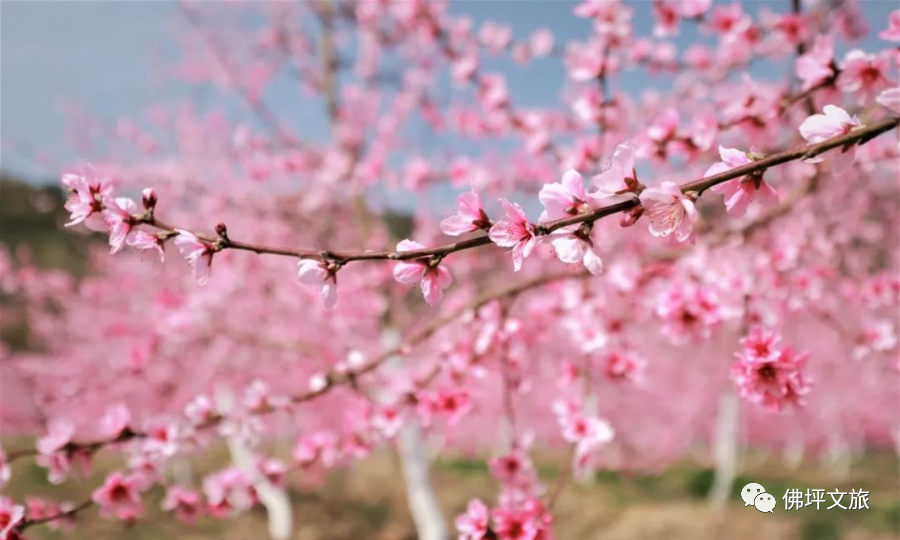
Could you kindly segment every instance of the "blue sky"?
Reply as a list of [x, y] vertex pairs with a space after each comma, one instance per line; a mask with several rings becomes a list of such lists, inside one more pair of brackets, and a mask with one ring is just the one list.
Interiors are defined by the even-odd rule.
[[[187, 29], [176, 6], [168, 2], [45, 2], [1, 1], [0, 12], [0, 166], [38, 181], [51, 180], [55, 171], [53, 165], [42, 165], [35, 159], [45, 155], [54, 164], [79, 157], [67, 142], [63, 103], [73, 103], [102, 118], [112, 120], [124, 115], [136, 115], [153, 104], [169, 104], [200, 99], [206, 107], [223, 107], [236, 116], [250, 116], [239, 103], [226, 101], [217, 92], [199, 91], [166, 76], [163, 70], [177, 56], [176, 29]], [[524, 38], [541, 26], [551, 28], [560, 40], [585, 37], [590, 31], [589, 23], [572, 16], [572, 1], [470, 0], [451, 3], [451, 13], [468, 13], [476, 22], [491, 19], [511, 24], [516, 38]], [[545, 105], [556, 101], [566, 81], [562, 66], [556, 61], [541, 61], [524, 68], [502, 59], [486, 66], [506, 73], [518, 105]], [[265, 97], [272, 110], [293, 110], [314, 132], [322, 121], [319, 103], [302, 103], [293, 91], [276, 82]], [[899, 4], [891, 0], [860, 0], [867, 18], [876, 32], [886, 26], [887, 14]], [[636, 10], [635, 24], [637, 32], [646, 35], [652, 25], [650, 1], [632, 2]], [[654, 84], [635, 72], [616, 81], [619, 88], [633, 93]], [[746, 2], [748, 11], [764, 4], [778, 11], [787, 10], [788, 0], [776, 2]], [[875, 38], [860, 45], [871, 51], [880, 46]], [[688, 40], [693, 36], [687, 32], [679, 40]], [[316, 110], [297, 110], [305, 106]], [[783, 76], [782, 68], [774, 75]]]

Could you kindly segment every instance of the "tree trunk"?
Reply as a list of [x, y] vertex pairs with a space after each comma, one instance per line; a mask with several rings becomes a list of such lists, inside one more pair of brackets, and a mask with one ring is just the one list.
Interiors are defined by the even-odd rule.
[[[411, 418], [397, 434], [396, 445], [404, 480], [408, 504], [416, 529], [416, 535], [419, 540], [447, 540], [449, 536], [445, 520], [430, 480], [429, 461], [420, 426], [416, 418]], [[396, 330], [388, 328], [382, 333], [385, 348], [392, 348], [399, 344], [400, 336]], [[388, 360], [389, 367], [399, 370], [401, 366], [400, 357]]]
[[731, 490], [736, 475], [738, 450], [737, 445], [739, 417], [739, 403], [736, 395], [730, 390], [726, 390], [720, 397], [714, 437], [713, 448], [715, 464], [715, 475], [713, 485], [709, 497], [710, 504], [715, 508], [720, 510], [724, 508]]

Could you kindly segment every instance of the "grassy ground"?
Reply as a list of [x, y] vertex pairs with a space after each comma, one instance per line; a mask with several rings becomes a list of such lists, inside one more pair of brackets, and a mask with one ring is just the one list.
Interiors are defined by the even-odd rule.
[[[555, 530], [559, 539], [616, 540], [730, 539], [805, 540], [892, 540], [900, 537], [900, 486], [895, 455], [872, 455], [862, 458], [844, 479], [835, 479], [820, 468], [810, 466], [791, 470], [765, 463], [754, 465], [737, 479], [728, 507], [719, 513], [709, 508], [704, 498], [712, 481], [712, 471], [687, 462], [655, 476], [601, 472], [589, 483], [568, 485], [557, 502]], [[385, 452], [349, 470], [334, 473], [320, 489], [292, 492], [295, 520], [294, 539], [377, 540], [414, 539], [414, 530], [406, 506], [399, 466], [392, 454]], [[32, 528], [28, 537], [35, 540], [63, 538], [80, 539], [234, 539], [267, 539], [265, 513], [261, 509], [228, 521], [205, 520], [189, 529], [158, 510], [161, 493], [153, 490], [146, 496], [147, 510], [144, 521], [131, 528], [98, 519], [94, 510], [89, 510], [75, 531], [67, 534], [50, 531], [45, 527]], [[496, 488], [482, 462], [445, 458], [434, 465], [434, 481], [445, 513], [452, 517], [462, 509], [470, 497], [479, 496], [491, 501]], [[870, 492], [868, 510], [831, 510], [808, 508], [786, 511], [781, 498], [787, 489], [864, 489]], [[98, 480], [70, 482], [59, 488], [46, 484], [45, 471], [34, 464], [19, 463], [7, 492], [15, 497], [27, 493], [83, 500]], [[752, 481], [763, 484], [779, 501], [774, 514], [762, 514], [752, 507], [745, 507], [737, 494], [742, 486]], [[548, 484], [555, 477], [556, 467], [549, 463], [540, 469]], [[116, 464], [99, 464], [95, 476]]]

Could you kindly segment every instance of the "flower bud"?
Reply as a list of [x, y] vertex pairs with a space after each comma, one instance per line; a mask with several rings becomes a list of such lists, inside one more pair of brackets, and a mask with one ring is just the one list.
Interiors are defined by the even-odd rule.
[[152, 210], [155, 208], [157, 201], [157, 195], [155, 191], [151, 188], [147, 188], [142, 191], [142, 199], [143, 207], [147, 210]]
[[218, 223], [215, 228], [215, 231], [218, 236], [226, 240], [228, 236], [227, 232], [227, 228], [225, 224], [223, 223]]
[[635, 224], [644, 212], [644, 206], [638, 206], [621, 215], [620, 221], [620, 227], [629, 227]]

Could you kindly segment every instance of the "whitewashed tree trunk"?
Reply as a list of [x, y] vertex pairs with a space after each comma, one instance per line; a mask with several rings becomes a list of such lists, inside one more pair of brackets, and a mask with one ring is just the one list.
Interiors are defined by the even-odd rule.
[[737, 469], [738, 448], [739, 402], [733, 391], [727, 389], [720, 397], [715, 429], [713, 448], [715, 464], [715, 473], [713, 485], [709, 496], [710, 504], [717, 509], [723, 509], [726, 503], [736, 475]]
[[[264, 475], [259, 472], [254, 462], [253, 453], [243, 440], [236, 436], [232, 436], [227, 439], [227, 445], [234, 463], [252, 482], [261, 503], [267, 511], [269, 535], [274, 540], [286, 540], [291, 536], [292, 528], [292, 510], [289, 498], [285, 489], [273, 486]], [[234, 396], [229, 389], [221, 387], [216, 390], [216, 400], [218, 408], [225, 414], [234, 407]]]
[[784, 459], [786, 466], [792, 469], [797, 469], [802, 463], [805, 456], [805, 452], [806, 448], [805, 439], [802, 433], [798, 433], [795, 437], [790, 440], [784, 454]]
[[[396, 445], [404, 480], [408, 504], [416, 529], [418, 540], [447, 540], [449, 536], [447, 525], [436, 496], [430, 478], [430, 465], [427, 451], [417, 419], [411, 418], [401, 429], [396, 438]], [[400, 337], [396, 330], [388, 328], [383, 333], [382, 338], [384, 346], [389, 349], [399, 345]], [[392, 369], [400, 369], [400, 357], [387, 360]]]
[[831, 442], [829, 450], [825, 460], [830, 475], [833, 479], [841, 481], [846, 480], [849, 476], [852, 463], [852, 455], [851, 450], [846, 440], [841, 434], [840, 430], [836, 430]]
[[396, 440], [403, 473], [409, 506], [417, 532], [417, 537], [421, 540], [447, 540], [449, 537], [445, 520], [430, 480], [429, 462], [419, 426], [416, 421], [410, 421], [400, 431]]

